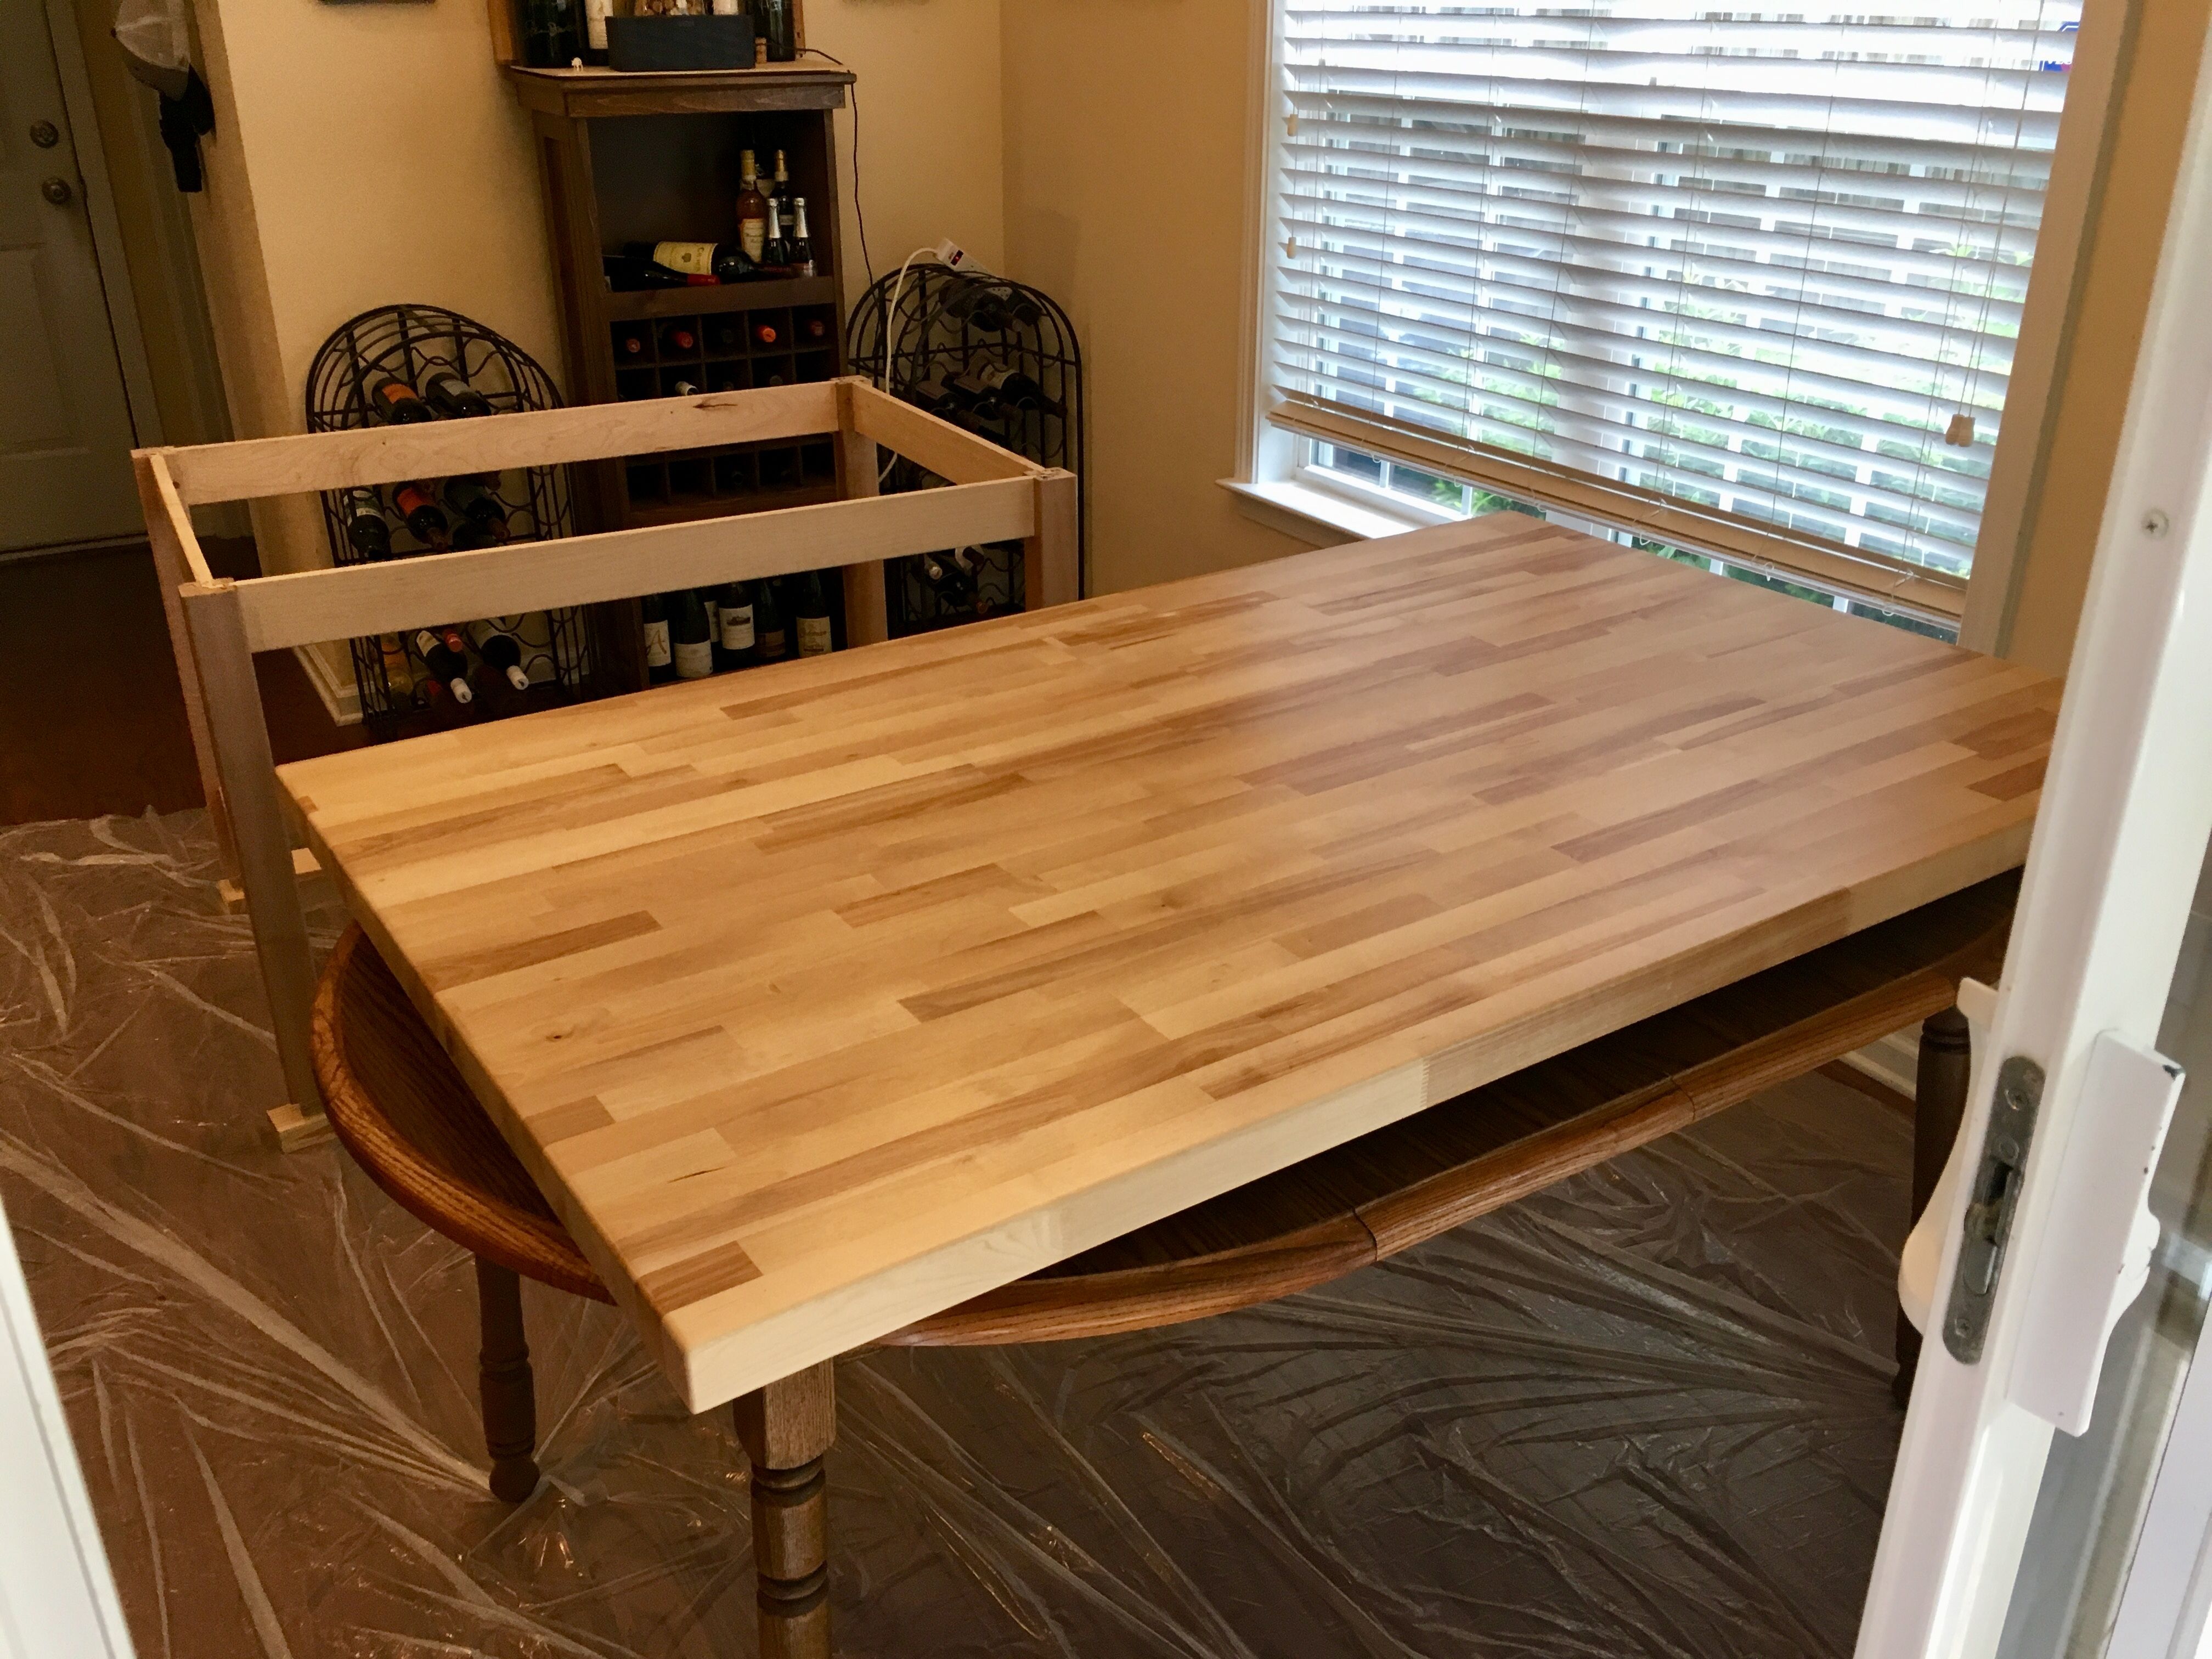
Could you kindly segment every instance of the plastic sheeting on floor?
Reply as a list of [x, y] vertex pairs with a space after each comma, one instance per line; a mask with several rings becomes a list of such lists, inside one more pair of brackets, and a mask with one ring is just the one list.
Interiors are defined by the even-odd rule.
[[[1895, 1247], [1903, 1229], [1910, 1125], [1862, 1094], [1815, 1076], [1332, 1286], [1244, 1314], [1131, 1337], [1012, 1349], [870, 1352], [840, 1363], [841, 1437], [829, 1461], [836, 1648], [853, 1655], [1541, 1656], [1545, 1659], [1844, 1655], [1850, 1647], [1901, 1419], [1888, 1398]], [[387, 1202], [335, 1146], [281, 1156], [259, 1127], [280, 1086], [246, 925], [219, 914], [204, 821], [195, 814], [0, 829], [0, 1181], [142, 1659], [294, 1656], [739, 1656], [755, 1650], [743, 1465], [723, 1413], [689, 1419], [613, 1310], [526, 1286], [547, 1483], [518, 1510], [489, 1498], [475, 1400], [473, 1282], [465, 1257]]]

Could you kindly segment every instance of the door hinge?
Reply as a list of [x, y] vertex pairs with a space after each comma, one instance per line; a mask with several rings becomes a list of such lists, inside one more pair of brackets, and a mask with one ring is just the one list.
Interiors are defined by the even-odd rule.
[[1942, 1334], [1946, 1348], [1959, 1363], [1972, 1365], [1980, 1359], [2043, 1092], [2044, 1068], [2030, 1059], [2016, 1055], [2005, 1060], [2000, 1070], [1988, 1127], [1972, 1186]]

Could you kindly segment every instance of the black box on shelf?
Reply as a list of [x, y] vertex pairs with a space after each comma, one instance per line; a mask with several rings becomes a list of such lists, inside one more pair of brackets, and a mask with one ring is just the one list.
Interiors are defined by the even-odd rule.
[[703, 15], [611, 16], [606, 20], [609, 68], [625, 72], [748, 69], [756, 66], [753, 19], [742, 14]]

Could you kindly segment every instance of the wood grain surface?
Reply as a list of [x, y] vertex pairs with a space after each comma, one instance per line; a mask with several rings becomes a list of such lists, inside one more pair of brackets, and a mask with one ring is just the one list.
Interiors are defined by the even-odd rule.
[[2024, 854], [2059, 687], [2046, 677], [1511, 514], [284, 768], [282, 781], [350, 906], [690, 1405], [702, 1410], [1441, 1101], [2016, 865]]

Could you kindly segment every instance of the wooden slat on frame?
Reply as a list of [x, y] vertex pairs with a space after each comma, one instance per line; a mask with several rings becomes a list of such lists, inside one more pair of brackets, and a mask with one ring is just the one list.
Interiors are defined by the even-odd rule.
[[163, 451], [185, 502], [199, 504], [520, 467], [533, 467], [710, 445], [805, 437], [838, 430], [837, 382], [830, 381], [683, 398], [500, 415], [471, 421], [445, 421], [246, 441]]
[[487, 549], [421, 559], [270, 576], [239, 586], [248, 643], [256, 653], [335, 638], [391, 632], [470, 617], [583, 605], [656, 592], [875, 561], [964, 543], [1026, 538], [1038, 527], [1037, 483], [1019, 478]]
[[926, 411], [888, 396], [863, 380], [851, 380], [848, 422], [851, 429], [957, 484], [1041, 476], [1048, 469], [1003, 449]]

